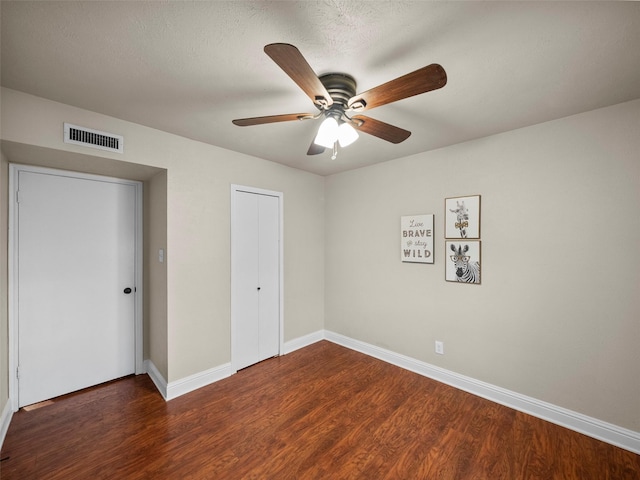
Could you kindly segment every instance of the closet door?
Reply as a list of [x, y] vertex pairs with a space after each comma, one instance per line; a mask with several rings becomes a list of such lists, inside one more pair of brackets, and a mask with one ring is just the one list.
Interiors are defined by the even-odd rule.
[[276, 196], [237, 190], [233, 192], [234, 205], [232, 229], [232, 364], [235, 371], [279, 354], [280, 342], [280, 198]]

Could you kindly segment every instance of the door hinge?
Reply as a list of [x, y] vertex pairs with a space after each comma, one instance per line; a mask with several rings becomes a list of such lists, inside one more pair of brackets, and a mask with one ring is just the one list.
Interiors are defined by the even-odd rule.
[[18, 189], [16, 192], [16, 203], [20, 203], [21, 195], [21, 193]]
[[16, 378], [19, 379], [20, 379], [20, 369], [19, 365], [16, 369]]

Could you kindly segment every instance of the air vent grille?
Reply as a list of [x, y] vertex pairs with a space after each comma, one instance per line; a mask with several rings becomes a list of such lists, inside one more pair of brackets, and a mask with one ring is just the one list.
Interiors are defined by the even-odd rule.
[[74, 125], [68, 123], [64, 123], [64, 142], [113, 152], [123, 153], [123, 136], [113, 134]]

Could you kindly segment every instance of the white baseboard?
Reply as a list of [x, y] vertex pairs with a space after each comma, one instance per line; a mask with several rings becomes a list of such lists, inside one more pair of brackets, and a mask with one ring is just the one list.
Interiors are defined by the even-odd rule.
[[324, 329], [295, 339], [284, 343], [284, 350], [283, 354], [287, 354], [299, 349], [310, 345], [324, 339], [325, 338]]
[[[184, 378], [174, 382], [169, 383], [158, 370], [151, 360], [145, 360], [144, 364], [146, 372], [149, 376], [162, 396], [167, 401], [210, 384], [228, 377], [235, 373], [232, 368], [230, 363], [202, 372]], [[310, 345], [324, 339], [324, 331], [321, 330], [284, 343], [283, 348], [283, 354], [287, 354]]]
[[231, 364], [226, 364], [201, 372], [197, 373], [173, 382], [167, 382], [166, 380], [155, 366], [152, 361], [146, 359], [145, 364], [147, 372], [153, 382], [165, 400], [168, 401], [228, 377], [234, 373], [231, 368]]
[[[149, 376], [164, 399], [168, 401], [172, 399], [228, 377], [235, 373], [232, 368], [230, 363], [219, 366], [184, 378], [173, 382], [168, 382], [159, 371], [151, 360], [145, 360], [144, 364], [146, 372]], [[324, 339], [324, 331], [321, 330], [287, 342], [283, 345], [284, 355], [299, 349], [317, 342]]]
[[235, 373], [232, 369], [231, 364], [228, 363], [202, 372], [197, 373], [173, 382], [169, 382], [167, 386], [167, 392], [166, 399], [170, 400], [223, 379], [228, 377]]
[[155, 365], [151, 360], [148, 359], [144, 361], [145, 370], [148, 376], [149, 376], [164, 399], [167, 400], [167, 381], [159, 371]]
[[465, 391], [525, 413], [603, 441], [640, 455], [640, 432], [636, 432], [548, 403], [471, 378], [394, 352], [329, 331], [324, 331], [324, 338], [329, 341], [365, 354]]
[[0, 417], [0, 448], [2, 448], [12, 417], [13, 413], [10, 398], [6, 403], [3, 409], [2, 413]]

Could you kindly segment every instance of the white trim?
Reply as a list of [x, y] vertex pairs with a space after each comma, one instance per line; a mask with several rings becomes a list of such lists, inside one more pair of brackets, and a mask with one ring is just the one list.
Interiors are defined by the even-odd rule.
[[146, 372], [164, 399], [167, 400], [167, 382], [155, 365], [151, 360], [148, 359], [143, 362], [146, 368]]
[[13, 414], [11, 403], [10, 401], [7, 401], [0, 417], [0, 449], [2, 448]]
[[233, 273], [234, 257], [234, 235], [236, 196], [236, 192], [244, 192], [262, 195], [273, 196], [279, 198], [279, 297], [279, 355], [284, 355], [284, 264], [284, 205], [283, 193], [259, 188], [230, 184], [231, 208], [230, 236], [231, 254], [231, 264], [230, 266], [231, 278], [231, 364], [234, 372], [237, 371], [234, 361], [234, 340], [237, 334], [234, 308], [235, 280]]
[[143, 325], [144, 313], [143, 309], [144, 303], [144, 287], [143, 283], [144, 273], [144, 242], [143, 233], [144, 229], [143, 206], [143, 182], [136, 181], [131, 183], [135, 186], [135, 201], [136, 205], [135, 220], [136, 227], [135, 236], [135, 285], [134, 308], [135, 362], [135, 374], [142, 374], [146, 372], [144, 364], [144, 334]]
[[[181, 379], [174, 382], [168, 383], [152, 361], [148, 359], [144, 363], [147, 373], [164, 399], [167, 401], [187, 393], [216, 382], [237, 373], [233, 369], [230, 363], [219, 366]], [[322, 340], [324, 339], [324, 331], [322, 330], [298, 338], [285, 343], [283, 349], [284, 355]]]
[[189, 376], [176, 381], [167, 383], [166, 400], [168, 401], [190, 392], [224, 379], [235, 373], [232, 369], [230, 363], [227, 363]]
[[18, 381], [17, 376], [18, 336], [17, 331], [18, 293], [17, 283], [18, 279], [17, 258], [18, 233], [17, 222], [18, 218], [17, 211], [16, 193], [18, 184], [18, 175], [16, 167], [11, 164], [9, 166], [9, 181], [8, 222], [8, 330], [8, 395], [9, 393], [8, 405], [11, 405], [12, 411], [18, 411]]
[[135, 374], [145, 373], [143, 357], [143, 222], [143, 182], [117, 178], [56, 169], [9, 163], [9, 195], [8, 275], [9, 282], [8, 289], [8, 296], [9, 384], [9, 402], [13, 411], [17, 411], [19, 407], [17, 370], [18, 350], [18, 337], [17, 333], [18, 323], [18, 212], [17, 192], [19, 172], [23, 171], [122, 184], [135, 186], [135, 220], [136, 224], [135, 239], [135, 267], [136, 290], [134, 301]]
[[235, 373], [232, 369], [230, 363], [224, 364], [189, 376], [173, 382], [168, 382], [159, 371], [151, 360], [145, 360], [145, 365], [149, 376], [164, 399], [168, 401], [216, 382], [224, 379]]
[[284, 345], [284, 355], [288, 354], [296, 350], [306, 347], [324, 339], [325, 338], [325, 334], [323, 330], [319, 330], [319, 331], [288, 341]]
[[640, 455], [640, 433], [630, 430], [530, 397], [435, 366], [382, 348], [329, 331], [325, 331], [325, 339], [332, 342], [438, 381], [497, 403], [531, 415], [630, 451]]

